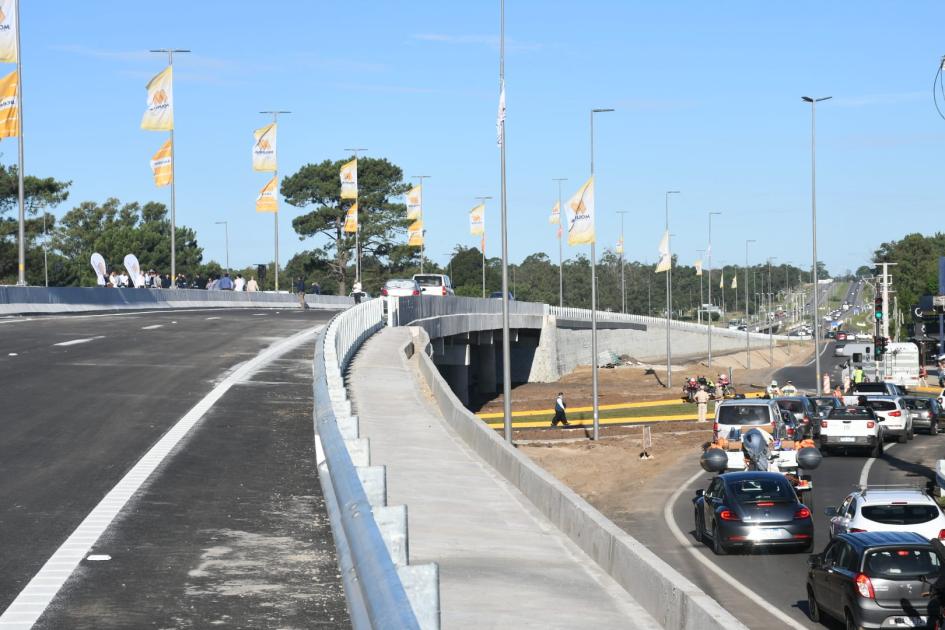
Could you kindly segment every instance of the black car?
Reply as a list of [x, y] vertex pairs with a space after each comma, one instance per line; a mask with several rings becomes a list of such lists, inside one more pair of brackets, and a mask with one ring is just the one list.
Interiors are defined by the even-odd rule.
[[763, 546], [796, 546], [809, 553], [813, 548], [814, 529], [810, 510], [800, 502], [793, 488], [783, 474], [771, 472], [752, 472], [729, 473], [715, 477], [705, 491], [699, 490], [693, 500], [696, 537], [702, 542], [711, 545], [714, 552], [720, 556], [737, 547], [748, 548]]
[[938, 433], [943, 422], [945, 422], [945, 413], [935, 398], [912, 396], [907, 396], [903, 398], [903, 403], [910, 413], [912, 417], [913, 425], [915, 429], [925, 429], [930, 436]]
[[827, 616], [842, 620], [848, 628], [926, 627], [930, 599], [922, 595], [930, 589], [926, 582], [934, 582], [941, 572], [941, 564], [929, 541], [914, 532], [863, 532], [840, 534], [829, 543], [823, 552], [809, 557], [807, 584], [808, 608], [811, 619], [817, 623]]
[[794, 416], [800, 429], [798, 439], [805, 438], [818, 439], [820, 431], [819, 421], [816, 417], [816, 409], [808, 397], [804, 396], [788, 396], [784, 397], [777, 397], [775, 400], [781, 409], [790, 413]]

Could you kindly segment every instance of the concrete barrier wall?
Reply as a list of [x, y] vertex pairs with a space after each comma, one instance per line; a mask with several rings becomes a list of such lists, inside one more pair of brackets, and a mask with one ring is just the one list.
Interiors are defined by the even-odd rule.
[[[0, 315], [83, 312], [137, 309], [238, 307], [247, 308], [300, 308], [297, 295], [288, 293], [215, 291], [188, 289], [145, 289], [85, 287], [34, 287], [0, 286]], [[353, 304], [353, 299], [341, 296], [324, 296], [306, 295], [306, 303], [310, 308], [327, 309], [343, 309]]]
[[665, 628], [688, 630], [711, 630], [716, 629], [745, 630], [745, 626], [715, 601], [635, 539], [619, 528], [573, 491], [506, 442], [464, 407], [450, 389], [425, 351], [430, 339], [422, 329], [414, 328], [420, 372], [435, 397], [437, 405], [447, 422], [476, 453], [523, 493], [535, 506], [636, 599]]

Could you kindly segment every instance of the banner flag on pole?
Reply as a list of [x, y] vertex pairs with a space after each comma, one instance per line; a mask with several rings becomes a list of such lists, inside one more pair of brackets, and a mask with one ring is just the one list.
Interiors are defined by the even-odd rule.
[[145, 130], [166, 131], [174, 130], [172, 87], [172, 66], [170, 66], [155, 76], [147, 85], [147, 108], [142, 119], [141, 128]]
[[549, 219], [549, 223], [555, 225], [560, 225], [560, 202], [556, 202], [552, 209], [551, 215]]
[[356, 233], [358, 230], [358, 203], [354, 203], [347, 210], [344, 224], [343, 231], [347, 233]]
[[423, 246], [424, 242], [424, 232], [422, 222], [423, 221], [417, 220], [408, 228], [408, 246], [419, 247]]
[[484, 235], [484, 220], [485, 204], [480, 204], [472, 208], [470, 212], [469, 211], [470, 235]]
[[723, 270], [719, 270], [721, 271], [720, 283], [719, 287], [720, 289], [724, 289], [724, 272]]
[[97, 276], [97, 284], [100, 286], [106, 286], [107, 283], [106, 279], [107, 269], [105, 260], [100, 253], [94, 252], [90, 259], [90, 263]]
[[340, 170], [341, 190], [341, 199], [357, 199], [358, 195], [357, 170], [357, 158], [343, 165]]
[[701, 276], [702, 274], [702, 260], [700, 259], [695, 261], [694, 265], [696, 270], [696, 276]]
[[481, 244], [480, 242], [481, 248], [481, 252], [484, 258], [485, 256], [485, 233], [484, 231], [481, 237]]
[[124, 258], [123, 263], [135, 288], [139, 288], [144, 286], [144, 278], [140, 270], [140, 265], [138, 260], [135, 255], [129, 253]]
[[671, 256], [669, 248], [669, 230], [663, 232], [664, 233], [659, 244], [658, 250], [660, 255], [655, 271], [657, 273], [669, 271], [671, 267]]
[[422, 185], [415, 185], [407, 193], [406, 197], [407, 219], [412, 220], [420, 219], [422, 211]]
[[594, 201], [594, 176], [592, 175], [587, 181], [567, 203], [566, 208], [568, 231], [568, 245], [589, 244], [595, 242]]
[[736, 274], [733, 278], [731, 285], [731, 289], [736, 289], [737, 287], [737, 276]]
[[161, 187], [171, 184], [173, 180], [173, 173], [172, 162], [173, 158], [171, 142], [169, 138], [152, 157], [150, 163], [156, 187]]
[[15, 71], [0, 80], [0, 138], [18, 137], [19, 99], [17, 93], [17, 72]]
[[18, 25], [16, 22], [16, 5], [18, 0], [0, 0], [0, 62], [5, 63], [17, 63], [17, 35]]
[[277, 170], [276, 144], [277, 132], [277, 127], [276, 123], [272, 123], [264, 127], [254, 131], [254, 143], [252, 153], [252, 162], [254, 171], [268, 171], [273, 172]]
[[506, 116], [506, 107], [505, 84], [504, 79], [501, 83], [500, 90], [497, 119], [496, 125], [497, 141], [498, 146], [502, 147], [502, 134], [504, 127]]
[[274, 176], [262, 189], [257, 197], [256, 208], [256, 212], [278, 212], [277, 197], [277, 191], [278, 179]]

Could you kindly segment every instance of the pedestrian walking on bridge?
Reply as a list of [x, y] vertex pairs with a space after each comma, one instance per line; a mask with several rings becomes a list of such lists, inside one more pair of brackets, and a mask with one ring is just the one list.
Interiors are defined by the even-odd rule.
[[697, 404], [698, 416], [698, 421], [703, 422], [707, 421], [707, 407], [710, 397], [708, 392], [705, 386], [701, 386], [699, 390], [695, 395], [694, 399]]
[[570, 426], [566, 416], [566, 404], [563, 392], [559, 392], [555, 401], [555, 414], [551, 424], [552, 427], [556, 427], [560, 421], [564, 426]]

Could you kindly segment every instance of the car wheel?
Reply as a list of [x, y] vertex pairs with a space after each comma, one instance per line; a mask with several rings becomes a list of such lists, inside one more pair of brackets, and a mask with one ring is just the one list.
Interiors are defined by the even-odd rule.
[[871, 451], [870, 456], [874, 458], [878, 458], [882, 455], [883, 451], [883, 441], [879, 438]]
[[856, 624], [852, 613], [848, 608], [845, 611], [845, 626], [844, 626], [846, 630], [862, 630], [862, 626]]
[[910, 422], [909, 428], [908, 431], [908, 439], [910, 440], [914, 439], [915, 435], [914, 425]]
[[810, 620], [815, 623], [820, 623], [823, 618], [812, 589], [809, 585], [807, 589], [808, 607], [808, 612]]
[[898, 436], [898, 443], [902, 444], [906, 443], [909, 439], [909, 438], [907, 433], [903, 433], [902, 435]]
[[721, 534], [719, 528], [717, 524], [713, 525], [713, 544], [712, 548], [714, 553], [717, 555], [726, 555], [729, 551], [721, 541]]
[[928, 430], [928, 435], [936, 435], [938, 432], [938, 427], [937, 422], [932, 422]]
[[694, 514], [695, 532], [695, 539], [700, 543], [705, 544], [706, 540], [704, 528], [703, 518], [701, 514], [701, 510], [697, 507]]

